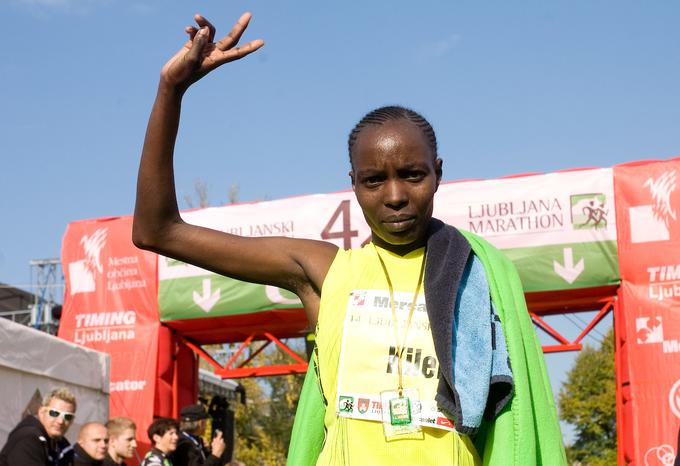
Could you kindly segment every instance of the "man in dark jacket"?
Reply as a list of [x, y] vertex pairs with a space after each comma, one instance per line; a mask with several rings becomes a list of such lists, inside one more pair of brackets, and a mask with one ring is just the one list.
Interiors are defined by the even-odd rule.
[[74, 448], [74, 466], [101, 466], [106, 454], [108, 445], [108, 434], [107, 429], [103, 424], [95, 422], [91, 422], [83, 425], [79, 433], [77, 443]]
[[169, 456], [174, 466], [222, 466], [221, 457], [225, 449], [225, 444], [220, 431], [216, 431], [216, 434], [211, 444], [211, 448], [209, 451], [204, 445], [202, 436], [205, 432], [206, 426], [206, 420], [209, 416], [203, 407], [200, 403], [183, 407], [180, 412], [180, 433], [176, 450]]
[[76, 409], [76, 401], [74, 396], [68, 389], [60, 388], [54, 390], [48, 395], [44, 399], [37, 416], [27, 416], [10, 432], [7, 442], [0, 453], [0, 466], [66, 466], [72, 463], [73, 450], [64, 436], [73, 422]]

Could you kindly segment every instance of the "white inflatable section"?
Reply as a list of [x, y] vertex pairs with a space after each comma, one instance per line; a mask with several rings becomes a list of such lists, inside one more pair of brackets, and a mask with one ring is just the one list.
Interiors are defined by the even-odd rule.
[[34, 329], [0, 318], [0, 448], [5, 444], [8, 434], [20, 420], [37, 391], [44, 396], [55, 388], [66, 387], [72, 391], [77, 401], [77, 411], [75, 421], [66, 435], [73, 443], [81, 425], [91, 421], [106, 422], [108, 418], [109, 396], [109, 355], [74, 344]]

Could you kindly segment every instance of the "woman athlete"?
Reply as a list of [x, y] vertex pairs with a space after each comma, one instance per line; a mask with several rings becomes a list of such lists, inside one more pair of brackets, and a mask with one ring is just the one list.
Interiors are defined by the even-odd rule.
[[[462, 380], [469, 369], [458, 369], [454, 361], [469, 358], [451, 345], [451, 318], [447, 323], [449, 343], [435, 345], [432, 334], [443, 324], [429, 321], [424, 299], [432, 291], [433, 275], [425, 267], [436, 260], [428, 242], [433, 235], [433, 201], [442, 176], [442, 160], [438, 158], [434, 130], [419, 114], [401, 107], [387, 107], [370, 112], [353, 130], [349, 138], [351, 186], [372, 233], [372, 242], [359, 250], [344, 251], [328, 242], [280, 237], [242, 237], [186, 223], [180, 218], [174, 185], [173, 156], [183, 95], [190, 86], [221, 65], [243, 58], [265, 45], [260, 39], [238, 46], [252, 16], [245, 12], [228, 35], [215, 43], [215, 27], [200, 15], [195, 15], [196, 26], [185, 28], [190, 39], [162, 68], [157, 94], [149, 120], [139, 170], [132, 240], [137, 246], [239, 280], [277, 286], [295, 293], [302, 300], [309, 325], [317, 330], [317, 346], [298, 411], [288, 464], [369, 465], [424, 464], [564, 464], [564, 454], [545, 368], [525, 307], [502, 305], [509, 302], [497, 278], [490, 289], [485, 276], [508, 263], [481, 239], [450, 233], [467, 247], [461, 270], [462, 280], [454, 284], [454, 298], [464, 293], [465, 283], [477, 279], [490, 291], [508, 341], [507, 348], [513, 369], [504, 386], [510, 387], [497, 411], [467, 426], [463, 421], [463, 401], [450, 373], [456, 368], [456, 380]], [[440, 393], [449, 383], [449, 401], [456, 416], [438, 406]], [[479, 262], [478, 278], [474, 278], [474, 259], [477, 255], [485, 260]], [[483, 290], [477, 297], [488, 300], [485, 311], [489, 315], [489, 292]], [[492, 392], [487, 383], [472, 394]], [[485, 351], [466, 349], [473, 359]], [[431, 410], [431, 424], [425, 426], [426, 408]], [[487, 361], [494, 359], [489, 345]], [[388, 322], [384, 328], [375, 322]]]

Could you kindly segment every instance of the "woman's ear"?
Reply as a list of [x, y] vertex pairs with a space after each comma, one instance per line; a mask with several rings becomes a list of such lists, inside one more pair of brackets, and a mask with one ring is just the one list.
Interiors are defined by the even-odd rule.
[[435, 166], [436, 180], [437, 184], [436, 189], [438, 189], [439, 185], [440, 185], [443, 171], [442, 170], [443, 164], [443, 160], [440, 158], [436, 158], [435, 162]]

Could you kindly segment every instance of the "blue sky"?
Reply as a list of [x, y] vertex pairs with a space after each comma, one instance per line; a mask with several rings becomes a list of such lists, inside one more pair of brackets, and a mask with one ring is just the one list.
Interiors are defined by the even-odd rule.
[[185, 40], [183, 29], [199, 11], [225, 33], [243, 10], [254, 12], [247, 38], [265, 38], [266, 46], [255, 55], [219, 70], [191, 89], [186, 97], [176, 159], [177, 194], [192, 193], [195, 179], [206, 181], [212, 203], [225, 202], [231, 185], [238, 184], [243, 201], [348, 189], [346, 137], [353, 124], [369, 109], [394, 102], [423, 112], [437, 131], [446, 179], [481, 178], [591, 166], [609, 166], [631, 160], [680, 156], [678, 125], [680, 118], [680, 27], [680, 3], [667, 1], [641, 3], [629, 1], [417, 2], [206, 1], [180, 2], [148, 0], [5, 0], [0, 5], [5, 30], [0, 46], [0, 205], [4, 216], [0, 233], [0, 282], [20, 285], [29, 283], [29, 259], [59, 256], [61, 236], [69, 222], [81, 219], [132, 213], [138, 157], [161, 66]]

